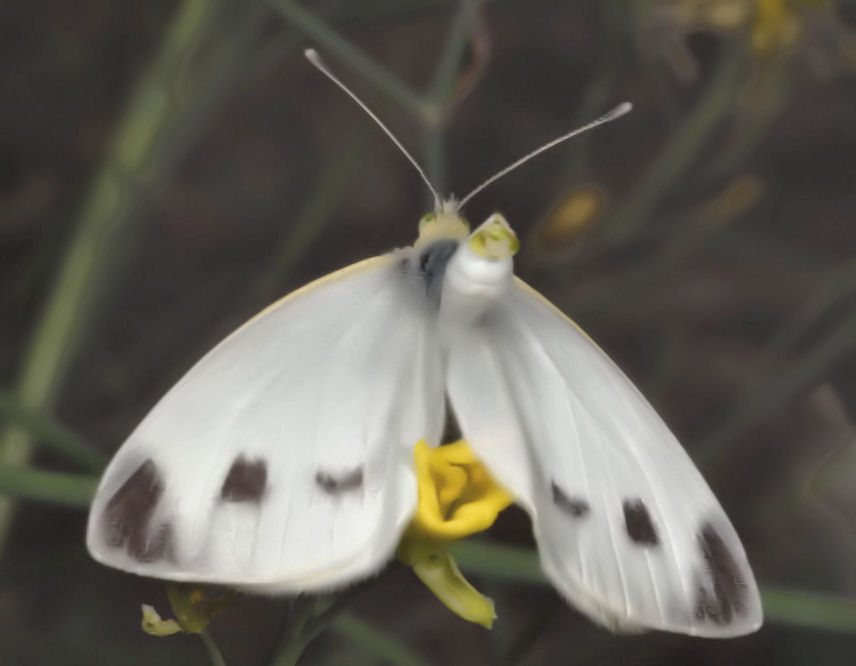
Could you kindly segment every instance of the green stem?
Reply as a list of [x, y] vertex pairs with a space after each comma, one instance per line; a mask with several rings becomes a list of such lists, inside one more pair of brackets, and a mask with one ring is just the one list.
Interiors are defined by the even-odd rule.
[[757, 388], [751, 396], [741, 398], [740, 403], [731, 416], [712, 433], [701, 440], [693, 450], [693, 456], [701, 465], [709, 465], [715, 461], [717, 453], [722, 446], [738, 437], [772, 411], [785, 403], [824, 373], [833, 363], [851, 353], [856, 345], [856, 314], [851, 314], [815, 346], [795, 359], [783, 372], [771, 377], [765, 384]]
[[458, 541], [452, 548], [451, 552], [461, 569], [473, 572], [483, 576], [520, 582], [545, 583], [546, 579], [541, 569], [536, 553], [530, 548], [496, 544], [474, 539]]
[[790, 92], [789, 88], [793, 74], [798, 68], [793, 67], [793, 54], [783, 54], [772, 63], [766, 63], [756, 75], [754, 82], [750, 82], [748, 91], [744, 89], [744, 95], [755, 100], [754, 104], [745, 104], [749, 112], [745, 120], [724, 151], [720, 153], [712, 163], [706, 166], [700, 181], [716, 181], [731, 174], [752, 155], [756, 154], [757, 147], [782, 110]]
[[288, 234], [273, 251], [271, 264], [258, 284], [258, 289], [266, 295], [283, 284], [284, 279], [313, 244], [327, 229], [336, 206], [340, 201], [342, 193], [350, 182], [351, 177], [361, 155], [365, 137], [361, 131], [356, 131], [341, 148], [340, 153], [325, 160], [325, 169], [311, 196], [303, 207]]
[[[151, 159], [154, 145], [173, 113], [174, 83], [205, 28], [207, 16], [218, 0], [184, 0], [169, 26], [157, 57], [136, 86], [124, 116], [114, 136], [103, 163], [92, 182], [79, 215], [75, 232], [24, 357], [15, 393], [23, 407], [41, 412], [49, 411], [92, 301], [95, 279], [111, 249], [111, 242], [122, 222], [128, 219], [129, 195], [136, 176], [144, 172]], [[10, 427], [0, 433], [0, 465], [23, 466], [30, 460], [33, 446], [31, 435], [25, 429]], [[6, 499], [0, 502], [0, 552], [4, 546], [14, 505]]]
[[775, 622], [831, 631], [856, 632], [856, 599], [849, 599], [781, 588], [764, 588], [761, 593], [766, 618]]
[[0, 495], [54, 503], [74, 507], [85, 508], [89, 506], [98, 483], [98, 477], [37, 470], [24, 467], [1, 465], [0, 470]]
[[103, 456], [92, 448], [73, 433], [55, 423], [40, 413], [23, 405], [19, 399], [9, 392], [0, 390], [0, 415], [7, 423], [27, 432], [32, 439], [37, 440], [52, 448], [72, 460], [79, 463], [90, 471], [98, 472], [103, 469], [105, 462]]
[[622, 206], [603, 227], [604, 238], [608, 243], [626, 241], [648, 222], [652, 213], [657, 205], [684, 171], [691, 166], [722, 119], [732, 106], [744, 60], [743, 50], [734, 44], [726, 46], [727, 50], [716, 74], [701, 99], [676, 131], [646, 173], [643, 179], [628, 196]]
[[332, 629], [337, 633], [348, 640], [368, 655], [376, 658], [378, 662], [392, 664], [398, 666], [425, 666], [426, 662], [414, 654], [401, 642], [389, 635], [376, 629], [356, 616], [350, 613], [341, 613], [332, 623]]
[[444, 145], [444, 132], [452, 95], [459, 70], [462, 56], [467, 43], [468, 31], [472, 24], [473, 15], [482, 4], [480, 0], [461, 0], [450, 27], [433, 78], [423, 116], [427, 123], [427, 133], [425, 142], [426, 158], [426, 170], [434, 186], [442, 195], [446, 190], [446, 183]]
[[856, 261], [851, 260], [843, 266], [834, 268], [822, 281], [820, 286], [776, 332], [764, 349], [760, 359], [754, 366], [750, 374], [756, 377], [763, 377], [769, 375], [771, 369], [780, 363], [787, 353], [791, 352], [810, 330], [830, 312], [856, 293]]
[[[581, 126], [603, 113], [610, 101], [614, 101], [616, 83], [622, 70], [625, 53], [623, 42], [627, 33], [633, 31], [635, 10], [633, 5], [622, 0], [601, 0], [597, 5], [598, 18], [596, 27], [598, 36], [598, 50], [595, 60], [596, 69], [593, 71], [573, 120], [568, 126]], [[563, 187], [568, 183], [577, 183], [591, 178], [588, 162], [591, 146], [597, 135], [595, 131], [577, 137], [566, 149], [567, 158], [562, 161], [567, 165], [559, 175], [557, 182]], [[532, 250], [535, 244], [531, 244], [527, 251]]]
[[522, 663], [527, 653], [543, 633], [547, 626], [555, 615], [559, 605], [559, 598], [555, 598], [550, 602], [545, 603], [537, 610], [532, 619], [524, 628], [503, 653], [502, 662], [503, 666], [511, 666]]
[[227, 666], [227, 663], [222, 653], [208, 632], [209, 631], [204, 631], [197, 635], [199, 635], [205, 647], [212, 666]]
[[[826, 595], [808, 591], [798, 591], [782, 588], [762, 586], [761, 593], [765, 616], [768, 621], [826, 630], [856, 633], [856, 600]], [[496, 544], [471, 539], [457, 543], [451, 551], [462, 569], [482, 576], [535, 584], [544, 584], [548, 582], [540, 568], [536, 552], [529, 548]]]
[[352, 601], [368, 588], [394, 572], [397, 567], [388, 567], [372, 580], [349, 588], [334, 597], [314, 599], [299, 597], [292, 601], [292, 612], [289, 617], [287, 625], [288, 630], [273, 661], [271, 666], [291, 666], [296, 663], [309, 643], [330, 627]]
[[448, 195], [445, 142], [444, 137], [444, 127], [437, 125], [426, 128], [424, 141], [425, 159], [425, 169], [431, 183], [440, 195], [441, 199]]
[[[236, 76], [235, 64], [251, 40], [266, 12], [260, 0], [242, 3], [219, 0], [184, 0], [167, 28], [156, 57], [137, 82], [99, 168], [91, 182], [76, 222], [76, 229], [23, 360], [15, 394], [20, 404], [39, 413], [49, 412], [71, 356], [93, 304], [99, 277], [117, 253], [116, 239], [139, 212], [154, 186], [164, 181], [204, 126], [203, 119]], [[19, 428], [8, 428], [0, 433], [0, 464], [25, 464], [31, 457], [33, 443], [30, 434]], [[0, 551], [4, 545], [14, 505], [4, 499], [0, 503]], [[205, 39], [215, 31], [215, 19], [229, 21], [230, 31], [225, 38]]]
[[292, 611], [289, 615], [287, 626], [288, 630], [270, 666], [295, 666], [308, 645], [320, 632], [307, 632], [307, 625], [321, 612], [327, 608], [319, 611], [317, 600], [299, 597], [292, 600]]
[[457, 76], [462, 56], [467, 43], [468, 30], [472, 24], [473, 15], [479, 9], [482, 2], [478, 0], [461, 0], [458, 5], [458, 9], [454, 16], [446, 37], [434, 74], [428, 97], [433, 102], [440, 108], [444, 106], [451, 96]]
[[421, 115], [423, 104], [420, 96], [408, 86], [379, 64], [345, 39], [312, 14], [290, 0], [271, 0], [270, 5], [277, 10], [290, 22], [316, 41], [322, 52], [327, 51], [356, 71], [406, 108]]
[[271, 666], [295, 666], [308, 643], [309, 642], [295, 639], [289, 641], [281, 648]]

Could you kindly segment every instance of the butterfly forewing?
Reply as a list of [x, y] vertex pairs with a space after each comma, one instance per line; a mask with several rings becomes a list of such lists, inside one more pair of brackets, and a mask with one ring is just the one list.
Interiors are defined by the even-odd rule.
[[416, 489], [412, 471], [412, 446], [421, 438], [438, 436], [443, 424], [443, 386], [433, 318], [425, 293], [403, 275], [401, 252], [357, 264], [299, 290], [247, 323], [203, 358], [154, 408], [123, 445], [104, 475], [89, 516], [88, 547], [97, 559], [126, 570], [163, 578], [227, 583], [270, 590], [302, 590], [324, 588], [358, 578], [380, 567], [388, 559], [416, 505]]

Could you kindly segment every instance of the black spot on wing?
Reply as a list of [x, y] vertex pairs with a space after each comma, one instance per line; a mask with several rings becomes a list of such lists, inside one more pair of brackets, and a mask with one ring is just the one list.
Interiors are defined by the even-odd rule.
[[583, 498], [568, 496], [554, 481], [551, 482], [552, 500], [555, 505], [561, 510], [575, 518], [581, 518], [587, 515], [590, 511], [590, 504]]
[[141, 561], [151, 561], [169, 556], [171, 550], [172, 532], [169, 525], [162, 525], [153, 531], [150, 526], [152, 517], [164, 490], [163, 482], [153, 461], [149, 458], [139, 466], [114, 494], [107, 503], [103, 515], [107, 543], [115, 547], [125, 547], [130, 555]]
[[267, 477], [266, 463], [263, 459], [248, 460], [241, 454], [233, 462], [221, 487], [220, 498], [225, 501], [234, 502], [244, 502], [259, 503], [264, 495], [266, 489]]
[[658, 535], [647, 508], [641, 499], [625, 499], [623, 503], [623, 510], [626, 530], [630, 538], [634, 543], [645, 546], [655, 546], [659, 544], [659, 539]]
[[363, 484], [363, 471], [362, 467], [359, 467], [346, 474], [337, 477], [327, 472], [320, 470], [316, 473], [315, 481], [318, 486], [330, 495], [338, 495], [346, 492], [359, 490]]
[[713, 590], [713, 595], [703, 586], [699, 585], [696, 607], [696, 617], [700, 620], [708, 619], [717, 624], [730, 624], [735, 614], [741, 614], [745, 607], [745, 599], [746, 585], [737, 562], [720, 536], [710, 523], [704, 523], [698, 535], [698, 544], [707, 566]]

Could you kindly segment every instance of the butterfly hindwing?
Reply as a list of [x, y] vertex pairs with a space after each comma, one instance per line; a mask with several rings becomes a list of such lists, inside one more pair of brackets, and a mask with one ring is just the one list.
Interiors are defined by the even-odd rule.
[[615, 629], [653, 628], [705, 636], [732, 636], [754, 631], [762, 622], [758, 591], [740, 541], [714, 495], [670, 431], [634, 386], [595, 344], [560, 312], [520, 280], [515, 280], [501, 300], [487, 310], [475, 326], [459, 329], [450, 343], [447, 380], [452, 406], [472, 448], [531, 515], [544, 571], [567, 599], [598, 621]]
[[232, 334], [202, 359], [159, 402], [126, 441], [105, 472], [91, 510], [87, 541], [91, 553], [102, 562], [136, 573], [170, 579], [228, 583], [270, 591], [324, 589], [360, 577], [380, 567], [391, 554], [416, 505], [416, 488], [412, 470], [412, 447], [420, 438], [437, 439], [443, 424], [443, 387], [431, 305], [423, 287], [410, 279], [401, 268], [409, 261], [406, 250], [365, 261], [315, 282], [273, 305]]

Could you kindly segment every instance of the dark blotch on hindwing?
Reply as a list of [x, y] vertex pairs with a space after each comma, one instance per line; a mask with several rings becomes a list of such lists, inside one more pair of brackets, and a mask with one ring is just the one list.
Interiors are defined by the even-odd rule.
[[363, 484], [363, 470], [361, 466], [342, 476], [337, 477], [327, 472], [320, 470], [316, 473], [315, 480], [318, 486], [330, 495], [336, 495], [351, 491], [359, 490]]
[[166, 524], [153, 531], [150, 527], [151, 519], [164, 490], [163, 482], [153, 461], [149, 458], [139, 466], [114, 494], [107, 503], [103, 515], [107, 542], [114, 547], [125, 547], [130, 555], [141, 561], [150, 561], [168, 556], [172, 537], [171, 528]]
[[220, 498], [225, 501], [236, 502], [246, 502], [259, 503], [264, 496], [267, 480], [267, 471], [265, 461], [261, 459], [249, 460], [240, 454], [233, 462], [221, 487]]
[[586, 500], [578, 497], [572, 497], [566, 494], [555, 482], [551, 482], [552, 500], [555, 505], [561, 510], [575, 518], [581, 518], [587, 515], [590, 511], [590, 505]]
[[659, 544], [659, 538], [647, 508], [641, 499], [626, 499], [623, 503], [623, 510], [626, 530], [631, 540], [637, 544], [647, 546], [655, 546]]
[[738, 565], [725, 543], [710, 523], [704, 523], [698, 535], [699, 547], [706, 563], [712, 584], [715, 598], [712, 598], [704, 587], [699, 587], [696, 608], [696, 616], [699, 620], [708, 619], [717, 624], [729, 624], [735, 615], [743, 612], [746, 587]]

